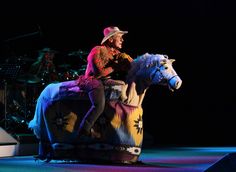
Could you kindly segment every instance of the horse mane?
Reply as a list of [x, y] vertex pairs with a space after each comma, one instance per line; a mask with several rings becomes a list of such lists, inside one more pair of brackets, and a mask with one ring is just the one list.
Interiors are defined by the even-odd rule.
[[151, 66], [157, 63], [159, 63], [161, 56], [157, 54], [150, 54], [146, 53], [142, 55], [137, 57], [131, 64], [131, 68], [128, 73], [127, 78], [128, 83], [133, 82], [135, 80], [137, 73], [140, 73], [138, 72], [143, 71], [143, 69]]

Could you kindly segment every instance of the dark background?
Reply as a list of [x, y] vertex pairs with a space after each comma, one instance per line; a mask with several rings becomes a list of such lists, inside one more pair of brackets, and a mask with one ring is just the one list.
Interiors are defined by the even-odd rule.
[[183, 81], [182, 87], [177, 92], [170, 92], [167, 88], [159, 86], [151, 86], [147, 92], [143, 103], [144, 115], [144, 128], [146, 133], [152, 136], [156, 145], [222, 146], [236, 146], [235, 134], [236, 128], [234, 117], [236, 113], [235, 74], [235, 34], [236, 30], [235, 21], [234, 3], [227, 1], [200, 0], [178, 1], [171, 0], [159, 1], [147, 1], [140, 2], [127, 0], [126, 2], [120, 1], [85, 1], [81, 5], [82, 1], [52, 2], [35, 1], [31, 2], [11, 2], [1, 5], [0, 47], [1, 53], [1, 61], [21, 56], [25, 56], [36, 59], [37, 50], [47, 46], [54, 48], [62, 52], [74, 50], [81, 50], [87, 53], [94, 46], [100, 43], [103, 37], [102, 31], [106, 26], [115, 25], [121, 29], [130, 31], [125, 37], [123, 50], [134, 58], [146, 52], [153, 53], [166, 54], [171, 58], [175, 58], [174, 68]]

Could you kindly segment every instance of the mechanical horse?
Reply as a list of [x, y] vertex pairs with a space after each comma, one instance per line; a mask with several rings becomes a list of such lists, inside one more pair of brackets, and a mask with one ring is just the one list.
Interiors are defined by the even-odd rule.
[[159, 54], [150, 54], [146, 53], [138, 57], [131, 63], [131, 67], [127, 75], [125, 85], [120, 85], [108, 84], [105, 89], [106, 95], [106, 105], [103, 113], [96, 122], [94, 126], [102, 135], [100, 139], [87, 136], [79, 136], [78, 133], [80, 123], [90, 106], [90, 102], [87, 93], [82, 90], [79, 86], [78, 80], [67, 81], [58, 83], [51, 83], [42, 91], [37, 101], [34, 118], [30, 121], [29, 126], [39, 140], [39, 149], [38, 158], [48, 162], [53, 159], [58, 160], [70, 160], [117, 163], [137, 163], [141, 152], [143, 139], [143, 124], [142, 117], [143, 113], [142, 104], [146, 91], [151, 84], [163, 85], [167, 86], [172, 91], [180, 88], [182, 81], [173, 68], [172, 64], [175, 59], [169, 59], [168, 56]]

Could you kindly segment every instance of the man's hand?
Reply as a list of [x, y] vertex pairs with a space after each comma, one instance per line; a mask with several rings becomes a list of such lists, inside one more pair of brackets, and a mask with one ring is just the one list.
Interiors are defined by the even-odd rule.
[[134, 61], [133, 60], [128, 54], [124, 53], [119, 53], [116, 57], [118, 61], [121, 60], [128, 60], [130, 62]]

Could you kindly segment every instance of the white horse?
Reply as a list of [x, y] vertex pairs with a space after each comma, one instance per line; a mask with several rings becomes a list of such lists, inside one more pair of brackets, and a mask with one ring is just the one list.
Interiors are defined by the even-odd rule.
[[125, 85], [108, 85], [106, 91], [107, 95], [106, 104], [104, 112], [95, 123], [96, 129], [102, 133], [101, 139], [97, 139], [88, 137], [78, 137], [78, 131], [80, 123], [90, 106], [90, 102], [86, 94], [79, 86], [78, 80], [69, 81], [49, 84], [41, 93], [37, 101], [34, 118], [30, 122], [28, 127], [32, 129], [39, 140], [39, 158], [49, 161], [52, 159], [61, 159], [88, 160], [105, 161], [123, 163], [136, 163], [141, 152], [143, 137], [143, 132], [142, 117], [143, 113], [142, 104], [146, 91], [150, 85], [154, 84], [167, 86], [172, 91], [180, 88], [182, 81], [173, 68], [172, 64], [175, 59], [170, 59], [165, 55], [147, 53], [136, 58], [131, 64], [131, 68], [128, 72], [126, 83]]

